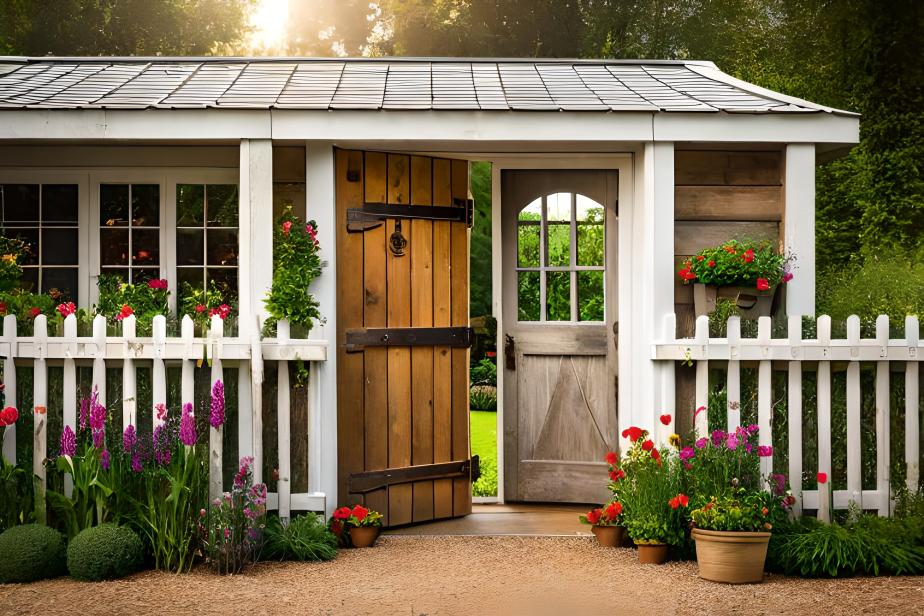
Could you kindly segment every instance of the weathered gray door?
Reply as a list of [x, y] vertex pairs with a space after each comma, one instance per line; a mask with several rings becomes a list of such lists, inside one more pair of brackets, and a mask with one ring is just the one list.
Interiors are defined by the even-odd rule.
[[581, 170], [505, 170], [501, 171], [503, 232], [503, 317], [505, 346], [504, 397], [505, 496], [507, 500], [553, 502], [601, 502], [607, 497], [604, 453], [617, 445], [616, 368], [616, 277], [617, 173], [613, 171]]

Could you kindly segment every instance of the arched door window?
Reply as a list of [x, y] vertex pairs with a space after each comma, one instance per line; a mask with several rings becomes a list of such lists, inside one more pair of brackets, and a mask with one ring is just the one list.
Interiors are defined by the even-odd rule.
[[581, 194], [561, 192], [543, 196], [532, 201], [519, 212], [517, 224], [517, 292], [519, 321], [581, 322], [600, 322], [604, 320], [605, 211], [602, 205]]

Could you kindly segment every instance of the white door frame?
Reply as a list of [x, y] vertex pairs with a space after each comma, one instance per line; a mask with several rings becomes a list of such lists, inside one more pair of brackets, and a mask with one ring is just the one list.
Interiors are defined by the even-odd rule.
[[[607, 312], [615, 304], [618, 323], [634, 323], [632, 292], [634, 265], [632, 252], [633, 206], [634, 185], [637, 180], [634, 174], [634, 161], [638, 150], [620, 153], [585, 155], [580, 154], [564, 155], [521, 155], [482, 159], [492, 163], [492, 311], [497, 323], [497, 370], [499, 375], [497, 385], [497, 428], [498, 490], [497, 498], [475, 498], [473, 502], [505, 502], [504, 485], [505, 468], [504, 457], [504, 379], [506, 359], [504, 354], [503, 291], [503, 254], [501, 172], [506, 169], [545, 169], [552, 170], [573, 169], [614, 170], [618, 171], [618, 231], [616, 239], [617, 251], [617, 282], [615, 293], [607, 292]], [[631, 331], [631, 327], [620, 327], [617, 334], [618, 346], [617, 373], [627, 377], [621, 379], [617, 392], [617, 409], [629, 409], [631, 380], [628, 367]]]

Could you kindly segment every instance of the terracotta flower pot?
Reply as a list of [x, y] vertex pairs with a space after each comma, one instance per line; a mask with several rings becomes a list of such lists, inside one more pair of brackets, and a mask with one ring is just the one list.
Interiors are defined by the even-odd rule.
[[666, 561], [669, 547], [665, 544], [654, 544], [638, 543], [638, 562], [641, 564], [662, 564]]
[[625, 529], [620, 526], [606, 526], [592, 525], [592, 531], [601, 545], [605, 547], [620, 547], [623, 541]]
[[695, 541], [699, 574], [701, 578], [713, 581], [733, 584], [762, 582], [767, 549], [771, 533], [767, 532], [739, 532], [693, 529], [692, 536]]
[[368, 526], [364, 527], [351, 527], [349, 531], [352, 544], [355, 548], [364, 548], [373, 546], [380, 532], [381, 528], [378, 526]]

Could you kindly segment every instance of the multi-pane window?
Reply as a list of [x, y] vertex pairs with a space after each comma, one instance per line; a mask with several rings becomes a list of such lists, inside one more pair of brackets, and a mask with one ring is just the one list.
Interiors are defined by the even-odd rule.
[[604, 317], [604, 207], [580, 193], [554, 193], [535, 200], [522, 209], [518, 215], [517, 236], [518, 320], [523, 321], [602, 321]]
[[76, 300], [78, 288], [78, 186], [74, 184], [0, 184], [0, 213], [2, 217], [2, 231], [5, 236], [19, 238], [25, 243], [28, 251], [22, 260], [24, 287], [36, 292], [47, 293], [61, 292], [61, 299]]
[[156, 184], [100, 184], [100, 258], [101, 274], [117, 275], [127, 282], [137, 283], [160, 277], [160, 186]]
[[213, 281], [222, 292], [226, 300], [236, 299], [238, 287], [238, 187], [232, 184], [178, 184], [176, 199], [176, 252], [177, 282], [181, 294], [185, 283], [197, 289], [207, 288]]

